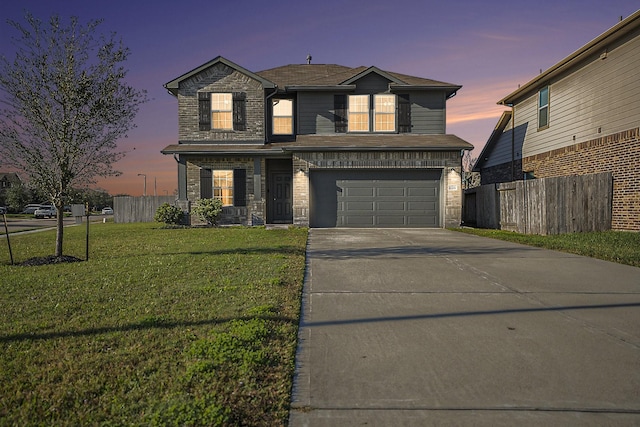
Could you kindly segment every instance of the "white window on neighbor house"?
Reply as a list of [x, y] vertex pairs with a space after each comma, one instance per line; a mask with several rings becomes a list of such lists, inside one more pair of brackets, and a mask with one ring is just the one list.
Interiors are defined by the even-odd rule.
[[273, 119], [273, 135], [289, 135], [293, 134], [293, 100], [289, 99], [272, 99]]
[[213, 170], [213, 197], [222, 201], [223, 206], [232, 206], [234, 198], [233, 195], [233, 170]]
[[394, 132], [396, 129], [396, 96], [388, 94], [380, 94], [378, 95], [374, 95], [374, 132]]
[[348, 132], [369, 132], [369, 95], [350, 95], [348, 98]]
[[539, 90], [538, 97], [538, 129], [543, 129], [549, 127], [549, 88], [550, 87], [546, 86]]
[[211, 93], [211, 129], [228, 130], [233, 130], [233, 101], [231, 93]]

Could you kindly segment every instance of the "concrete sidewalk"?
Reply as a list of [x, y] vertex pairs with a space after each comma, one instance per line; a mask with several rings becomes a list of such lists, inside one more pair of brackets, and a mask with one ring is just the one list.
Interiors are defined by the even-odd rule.
[[312, 229], [310, 235], [300, 335], [290, 426], [313, 426], [536, 425], [640, 425], [640, 269], [617, 264], [438, 229]]

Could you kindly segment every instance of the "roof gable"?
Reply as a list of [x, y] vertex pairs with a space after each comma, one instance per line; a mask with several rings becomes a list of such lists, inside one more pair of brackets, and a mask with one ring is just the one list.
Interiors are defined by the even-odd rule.
[[217, 64], [221, 63], [251, 78], [260, 82], [264, 88], [274, 88], [276, 85], [272, 82], [220, 56], [217, 57], [198, 67], [172, 80], [164, 85], [167, 90], [175, 96], [177, 96], [179, 85], [182, 82]]

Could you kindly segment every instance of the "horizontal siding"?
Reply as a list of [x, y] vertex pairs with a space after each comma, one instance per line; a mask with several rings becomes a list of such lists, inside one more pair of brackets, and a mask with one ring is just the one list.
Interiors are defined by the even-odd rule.
[[571, 75], [550, 85], [550, 126], [542, 131], [537, 131], [537, 94], [518, 105], [521, 118], [516, 113], [516, 120], [530, 120], [524, 150], [525, 157], [572, 145], [576, 143], [623, 131], [638, 126], [640, 114], [640, 80], [637, 73], [640, 68], [640, 36], [636, 33], [634, 39], [618, 46], [611, 46], [604, 61], [597, 55], [590, 59], [589, 63]]
[[[302, 135], [309, 134], [335, 134], [334, 119], [334, 94], [322, 92], [299, 92], [297, 107], [297, 133]], [[411, 105], [412, 128], [411, 132], [421, 134], [444, 134], [446, 129], [445, 99], [444, 92], [439, 91], [431, 92], [409, 92]]]
[[331, 93], [305, 92], [298, 92], [298, 134], [326, 134], [335, 132], [334, 121], [334, 95]]
[[444, 91], [431, 91], [427, 92], [409, 92], [411, 105], [412, 133], [425, 134], [442, 134], [446, 133], [446, 127], [445, 98]]

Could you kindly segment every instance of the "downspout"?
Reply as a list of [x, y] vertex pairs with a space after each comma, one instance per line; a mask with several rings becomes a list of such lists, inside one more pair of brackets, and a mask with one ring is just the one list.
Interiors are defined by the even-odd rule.
[[265, 119], [264, 122], [264, 140], [265, 144], [268, 143], [268, 131], [267, 133], [268, 128], [267, 124], [268, 118], [268, 103], [269, 99], [273, 97], [278, 91], [278, 86], [274, 84], [274, 90], [271, 94], [267, 95], [265, 99], [264, 114]]
[[512, 115], [511, 120], [512, 127], [511, 140], [511, 181], [515, 181], [515, 108], [514, 104], [511, 104]]

